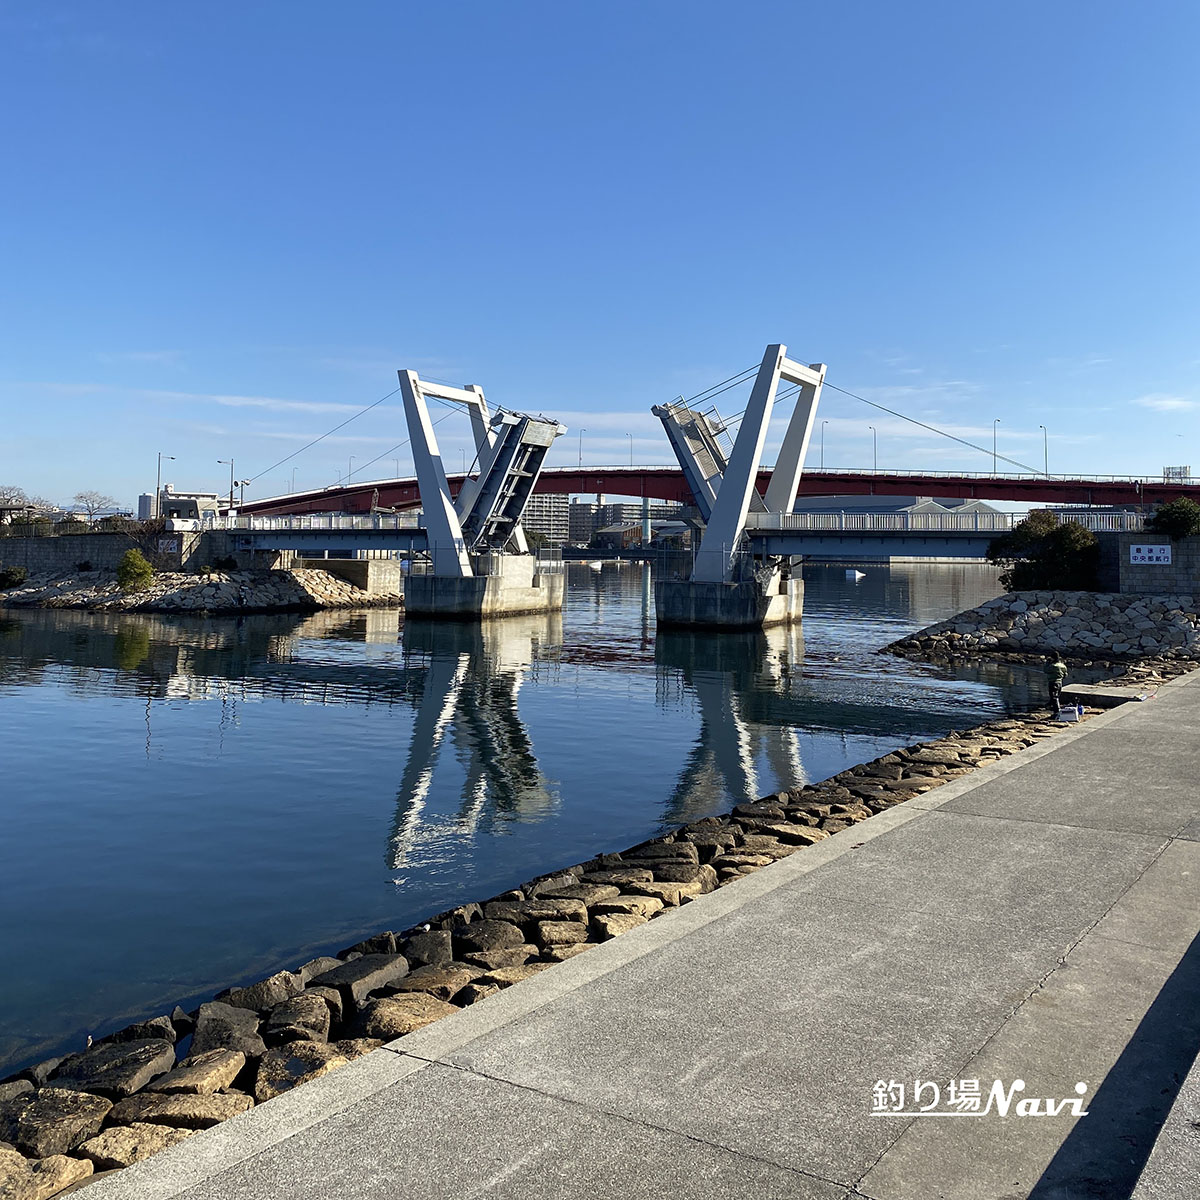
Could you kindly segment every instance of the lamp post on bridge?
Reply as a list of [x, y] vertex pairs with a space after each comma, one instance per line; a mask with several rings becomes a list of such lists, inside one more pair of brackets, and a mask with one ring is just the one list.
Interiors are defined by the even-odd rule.
[[234, 460], [217, 460], [218, 465], [230, 465], [229, 509], [232, 510], [234, 506], [235, 472], [234, 468]]
[[158, 452], [158, 458], [156, 478], [156, 485], [153, 514], [154, 519], [158, 519], [161, 515], [161, 464], [164, 458], [174, 462], [174, 456], [168, 455]]
[[869, 426], [873, 436], [873, 473], [877, 473], [878, 464], [877, 463], [877, 429], [873, 426]]
[[997, 435], [998, 425], [1000, 422], [1000, 418], [995, 418], [993, 424], [993, 475], [998, 474], [997, 463]]
[[581, 428], [579, 432], [578, 466], [582, 467], [582, 440], [583, 434], [587, 432], [586, 428]]
[[633, 461], [633, 437], [632, 433], [627, 433], [627, 437], [629, 438], [629, 448], [630, 464], [631, 470], [634, 464]]
[[820, 432], [820, 469], [824, 470], [824, 441], [825, 427], [828, 423], [828, 420], [822, 420]]
[[1049, 479], [1048, 462], [1048, 434], [1045, 425], [1038, 425], [1043, 432], [1044, 438], [1044, 475]]
[[291, 473], [291, 492], [294, 493], [295, 491], [295, 484], [296, 472], [297, 468], [293, 466]]

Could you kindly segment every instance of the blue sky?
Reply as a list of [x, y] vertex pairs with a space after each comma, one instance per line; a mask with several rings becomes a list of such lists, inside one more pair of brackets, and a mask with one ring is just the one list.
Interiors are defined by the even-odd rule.
[[[221, 488], [231, 454], [256, 495], [328, 483], [347, 471], [378, 478], [408, 467], [403, 414], [395, 397], [283, 467], [271, 465], [394, 387], [397, 367], [483, 388], [497, 404], [556, 415], [572, 429], [550, 461], [585, 462], [628, 462], [671, 458], [649, 406], [705, 387], [759, 360], [768, 341], [784, 341], [793, 357], [829, 364], [828, 381], [990, 447], [997, 416], [999, 452], [1040, 469], [1046, 425], [1051, 472], [1147, 473], [1200, 459], [1198, 128], [1200, 7], [1191, 2], [925, 3], [447, 3], [83, 3], [0, 0], [0, 406], [0, 480], [59, 501], [93, 487], [129, 502], [153, 486], [156, 451], [176, 455], [166, 475], [181, 487]], [[990, 470], [991, 460], [827, 390], [822, 403], [826, 466], [871, 466], [874, 424], [880, 467]], [[451, 467], [469, 438], [465, 418], [438, 426]]]

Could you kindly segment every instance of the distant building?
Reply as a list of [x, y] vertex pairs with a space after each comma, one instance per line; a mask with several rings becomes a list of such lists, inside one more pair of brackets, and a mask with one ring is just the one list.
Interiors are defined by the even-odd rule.
[[[176, 491], [171, 483], [162, 485], [160, 511], [158, 515], [165, 519], [183, 519], [200, 520], [208, 516], [215, 517], [219, 511], [220, 497], [218, 493], [191, 491]], [[139, 497], [139, 515], [141, 511], [141, 503]]]
[[792, 511], [796, 513], [816, 513], [835, 512], [863, 514], [922, 513], [993, 513], [1001, 511], [982, 501], [950, 498], [936, 499], [930, 497], [912, 496], [848, 495], [844, 496], [802, 496], [797, 498]]
[[[640, 528], [642, 517], [642, 501], [603, 504], [591, 502], [577, 501], [570, 505], [569, 528], [569, 539], [573, 544], [589, 545], [598, 531], [610, 526], [636, 522]], [[652, 521], [667, 521], [680, 519], [684, 506], [678, 503], [666, 502], [658, 502], [650, 504], [650, 517]]]
[[641, 522], [624, 522], [598, 529], [593, 536], [592, 542], [596, 547], [605, 549], [622, 550], [641, 543], [642, 534]]
[[530, 496], [521, 520], [522, 527], [528, 532], [545, 538], [547, 546], [560, 546], [570, 539], [569, 512], [569, 496], [562, 494], [535, 493]]

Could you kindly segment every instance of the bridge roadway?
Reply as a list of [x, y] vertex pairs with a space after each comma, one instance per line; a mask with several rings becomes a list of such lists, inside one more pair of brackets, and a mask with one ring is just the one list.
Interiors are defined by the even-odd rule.
[[[1152, 703], [1127, 705], [864, 822], [216, 1127], [88, 1187], [89, 1200], [283, 1200], [482, 1197], [545, 1200], [577, 1195], [618, 1200], [682, 1194], [700, 1200], [752, 1195], [765, 1200], [1059, 1200], [1074, 1197], [1192, 1200], [1200, 1173], [1200, 1144], [1191, 1125], [1200, 1091], [1194, 1056], [1200, 1041], [1200, 791], [1200, 743], [1179, 734], [1200, 721], [1200, 673], [1166, 684]], [[963, 1114], [963, 1120], [921, 1120], [912, 1110], [933, 1102], [929, 1089], [913, 1100], [916, 1080], [938, 1082], [945, 1112], [947, 1081], [976, 1080], [985, 1099], [996, 1082], [1019, 1098], [1075, 1099], [1081, 1082], [1086, 1115]], [[893, 1083], [905, 1087], [902, 1116], [875, 1116], [877, 1085], [894, 1112]]]
[[[902, 473], [855, 470], [805, 471], [799, 482], [798, 496], [856, 495], [911, 495], [1049, 504], [1098, 505], [1164, 503], [1181, 496], [1198, 496], [1197, 483], [1165, 482], [1159, 477], [1037, 477], [1026, 474]], [[681, 471], [670, 465], [598, 466], [545, 468], [535, 491], [545, 494], [604, 494], [689, 503], [693, 501]], [[394, 478], [307, 491], [247, 502], [239, 511], [258, 515], [321, 512], [370, 513], [374, 508], [399, 509], [419, 507], [420, 501], [415, 478]], [[765, 493], [772, 468], [759, 471], [758, 490]], [[456, 495], [464, 475], [449, 476], [451, 494]]]
[[[747, 516], [746, 531], [758, 549], [768, 554], [863, 559], [898, 557], [984, 558], [991, 538], [1011, 528], [1020, 514], [994, 513], [908, 513], [888, 514], [823, 512], [792, 514], [751, 513]], [[429, 541], [415, 514], [313, 514], [278, 516], [247, 516], [222, 520], [218, 525], [237, 534], [241, 549], [292, 550], [303, 554], [337, 547], [344, 552], [385, 549], [404, 555], [427, 550]], [[1082, 514], [1079, 519], [1096, 530], [1140, 530], [1143, 521], [1139, 514]]]

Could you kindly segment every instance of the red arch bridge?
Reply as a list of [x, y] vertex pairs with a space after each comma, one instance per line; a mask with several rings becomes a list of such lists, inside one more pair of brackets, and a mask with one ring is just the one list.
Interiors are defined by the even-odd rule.
[[[1199, 497], [1200, 489], [1195, 483], [1163, 480], [1159, 477], [1107, 476], [1088, 477], [1038, 476], [1023, 474], [906, 473], [859, 470], [804, 471], [799, 483], [798, 496], [890, 495], [1006, 501], [1034, 505], [1096, 505], [1163, 504], [1181, 496]], [[694, 500], [678, 466], [592, 466], [545, 468], [535, 491], [541, 494], [603, 494], [690, 503]], [[276, 515], [318, 513], [368, 514], [380, 510], [402, 510], [420, 507], [416, 478], [393, 478], [299, 492], [245, 503], [239, 510], [245, 515]], [[758, 491], [765, 492], [773, 467], [759, 472]], [[455, 495], [465, 476], [449, 475], [450, 492]]]

